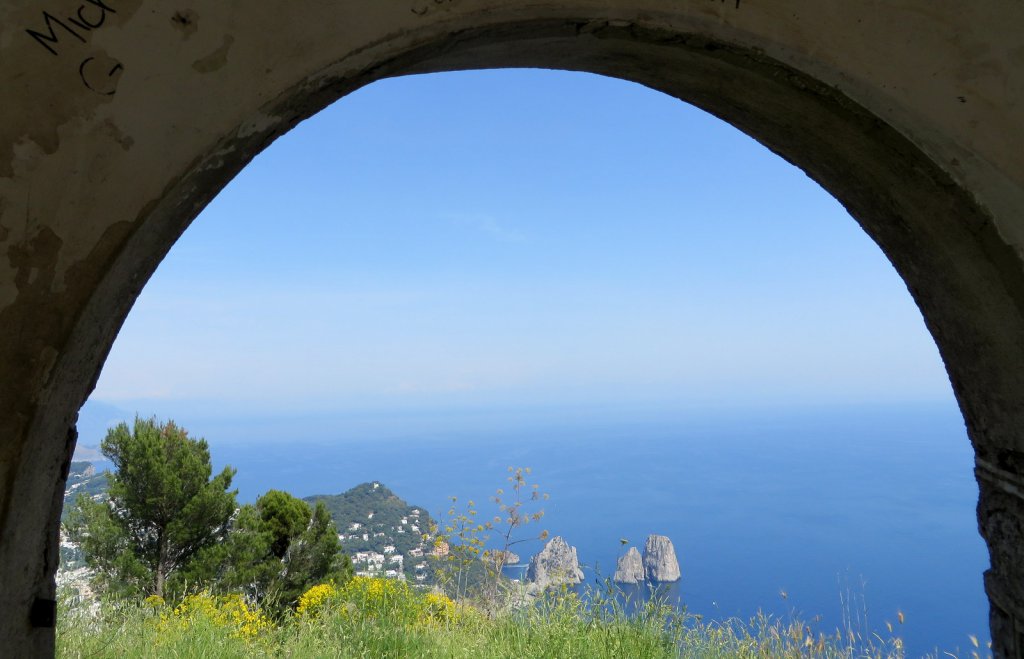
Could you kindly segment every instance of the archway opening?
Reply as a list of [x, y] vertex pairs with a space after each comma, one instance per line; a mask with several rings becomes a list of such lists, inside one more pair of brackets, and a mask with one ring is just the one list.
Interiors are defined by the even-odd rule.
[[[440, 83], [436, 75], [377, 83], [320, 114], [249, 166], [177, 246], [130, 319], [95, 397], [174, 417], [215, 442], [226, 433], [237, 440], [339, 432], [348, 439], [399, 440], [400, 451], [365, 445], [353, 449], [369, 467], [372, 452], [423, 465], [415, 434], [487, 436], [499, 447], [522, 442], [543, 453], [533, 435], [568, 431], [562, 463], [587, 450], [578, 435], [589, 432], [601, 454], [631, 449], [642, 468], [607, 488], [593, 488], [579, 469], [554, 494], [579, 512], [587, 503], [608, 511], [618, 496], [629, 506], [652, 506], [654, 519], [598, 534], [585, 558], [612, 570], [616, 537], [648, 533], [677, 506], [694, 525], [701, 495], [751, 516], [695, 533], [707, 541], [679, 543], [692, 557], [685, 604], [702, 613], [751, 614], [760, 606], [829, 614], [842, 589], [866, 575], [856, 566], [847, 575], [823, 559], [816, 577], [777, 578], [776, 565], [805, 566], [857, 538], [890, 552], [870, 559], [893, 570], [868, 576], [868, 606], [896, 610], [882, 583], [898, 574], [920, 586], [939, 568], [918, 562], [920, 547], [937, 543], [936, 537], [892, 548], [907, 511], [925, 503], [927, 469], [903, 480], [904, 491], [877, 489], [901, 478], [869, 463], [886, 459], [908, 471], [921, 466], [916, 450], [953, 458], [942, 474], [965, 473], [970, 459], [938, 357], [896, 275], [835, 201], [778, 158], [721, 123], [659, 94], [610, 79], [565, 73], [511, 72], [447, 76], [490, 86], [441, 87], [432, 100], [459, 97], [462, 117], [441, 119], [445, 105], [415, 100]], [[207, 408], [265, 409], [291, 394], [280, 415], [241, 428], [182, 399], [248, 387], [258, 393], [204, 401]], [[913, 398], [942, 399], [938, 408], [920, 408], [917, 417], [834, 409], [837, 402], [911, 403]], [[531, 97], [493, 99], [501, 88], [524, 89], [521, 74], [550, 92], [533, 99], [534, 123], [512, 128], [511, 115], [529, 114]], [[885, 424], [917, 424], [937, 412], [945, 424], [928, 428], [926, 443], [898, 446], [914, 433], [885, 435]], [[775, 528], [780, 537], [815, 528], [812, 552], [785, 557], [786, 547], [763, 536]], [[292, 468], [306, 495], [342, 489], [295, 458]], [[959, 582], [969, 594], [947, 602], [978, 605], [980, 564]], [[487, 382], [487, 374], [523, 379], [526, 370], [530, 398]], [[691, 470], [679, 499], [665, 493], [674, 467]], [[916, 647], [930, 649], [928, 635], [962, 615], [953, 612], [915, 636]], [[187, 318], [215, 337], [211, 346], [167, 318]], [[268, 476], [245, 472], [236, 453], [224, 460], [240, 468], [252, 496]], [[958, 503], [960, 531], [973, 525], [973, 493]], [[268, 446], [256, 463], [285, 464], [286, 455]], [[508, 341], [539, 332], [554, 349]], [[484, 359], [505, 355], [517, 369], [510, 375]], [[343, 112], [375, 94], [377, 103], [354, 117]], [[405, 414], [399, 425], [373, 418], [373, 410]], [[771, 549], [756, 557], [740, 550], [761, 538]], [[740, 409], [748, 415], [739, 426], [713, 427]], [[613, 355], [614, 369], [593, 368], [598, 353]], [[457, 462], [443, 483], [481, 462]], [[298, 426], [312, 410], [320, 416], [316, 430]], [[411, 473], [398, 474], [422, 493], [429, 488]], [[631, 444], [643, 432], [670, 443]], [[345, 459], [318, 454], [318, 465], [345, 464]], [[502, 338], [479, 351], [472, 337]], [[453, 427], [436, 420], [461, 406]], [[787, 522], [771, 518], [772, 508], [791, 511]], [[779, 294], [796, 288], [805, 296], [799, 303]], [[324, 410], [325, 400], [341, 398], [344, 409]], [[386, 138], [352, 150], [369, 133]], [[211, 280], [228, 273], [222, 289], [211, 293]], [[722, 503], [736, 487], [751, 496]], [[369, 186], [383, 177], [394, 196]], [[348, 478], [385, 481], [377, 471]], [[731, 554], [732, 564], [700, 561]], [[351, 330], [353, 322], [371, 327], [366, 335]], [[229, 270], [221, 260], [244, 253]], [[742, 591], [759, 593], [737, 607]], [[286, 217], [288, 236], [273, 232]], [[477, 364], [454, 363], [464, 352]], [[807, 588], [815, 604], [796, 598]], [[232, 317], [225, 305], [247, 308]], [[554, 361], [562, 373], [542, 370]], [[387, 112], [389, 105], [417, 112]]]

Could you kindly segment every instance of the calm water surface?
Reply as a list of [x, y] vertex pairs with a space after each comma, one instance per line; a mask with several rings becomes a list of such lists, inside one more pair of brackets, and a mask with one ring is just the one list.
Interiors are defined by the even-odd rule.
[[[426, 508], [435, 516], [447, 509], [449, 495], [475, 499], [483, 514], [493, 515], [487, 497], [505, 484], [508, 465], [532, 466], [534, 479], [550, 496], [542, 523], [530, 532], [548, 529], [577, 547], [589, 580], [612, 575], [623, 537], [641, 548], [648, 533], [666, 534], [674, 541], [684, 578], [671, 591], [693, 612], [717, 617], [750, 616], [760, 609], [779, 615], [821, 616], [820, 629], [828, 631], [841, 624], [844, 609], [877, 631], [903, 611], [906, 622], [899, 628], [912, 657], [934, 649], [966, 648], [970, 633], [987, 640], [987, 606], [980, 577], [989, 564], [974, 516], [978, 489], [972, 474], [972, 454], [962, 420], [953, 405], [889, 408], [849, 408], [797, 413], [726, 414], [600, 423], [582, 413], [534, 419], [481, 417], [470, 420], [433, 415], [396, 424], [327, 418], [255, 423], [200, 422], [189, 428], [209, 439], [215, 463], [235, 466], [241, 500], [251, 501], [271, 487], [302, 495], [341, 492], [363, 481], [380, 480], [409, 502]], [[525, 560], [541, 546], [533, 542], [515, 547]]]

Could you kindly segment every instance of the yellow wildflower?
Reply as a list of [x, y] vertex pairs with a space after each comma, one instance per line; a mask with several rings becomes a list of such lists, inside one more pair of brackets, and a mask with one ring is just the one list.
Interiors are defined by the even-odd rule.
[[328, 583], [316, 585], [307, 590], [299, 599], [296, 614], [300, 616], [314, 617], [319, 614], [325, 603], [338, 595], [338, 589], [332, 584]]

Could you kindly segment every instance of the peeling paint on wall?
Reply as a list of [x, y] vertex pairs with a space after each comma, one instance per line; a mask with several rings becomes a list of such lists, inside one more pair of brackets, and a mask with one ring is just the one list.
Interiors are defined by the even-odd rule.
[[227, 63], [227, 56], [230, 49], [234, 42], [234, 37], [231, 35], [225, 35], [220, 47], [210, 54], [193, 62], [192, 68], [200, 73], [211, 73], [220, 69]]

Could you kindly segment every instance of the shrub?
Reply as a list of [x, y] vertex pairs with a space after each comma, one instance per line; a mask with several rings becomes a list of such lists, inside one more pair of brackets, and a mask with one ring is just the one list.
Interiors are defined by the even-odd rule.
[[186, 630], [194, 626], [209, 626], [226, 631], [232, 638], [254, 639], [272, 628], [271, 622], [258, 607], [251, 606], [238, 594], [215, 596], [208, 593], [201, 593], [188, 596], [175, 608], [161, 611], [157, 623], [158, 630], [162, 633], [177, 630]]
[[315, 618], [321, 611], [327, 602], [337, 597], [338, 593], [338, 589], [331, 583], [314, 585], [300, 596], [296, 610], [296, 615], [301, 617]]

